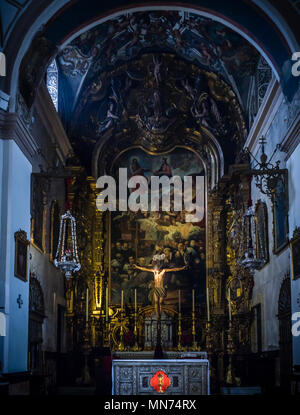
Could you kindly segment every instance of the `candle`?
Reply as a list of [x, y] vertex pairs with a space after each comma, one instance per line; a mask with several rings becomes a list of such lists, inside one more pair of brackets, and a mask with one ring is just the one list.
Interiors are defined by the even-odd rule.
[[135, 296], [135, 313], [137, 313], [137, 291], [135, 288], [134, 292]]
[[230, 288], [228, 288], [228, 299], [229, 315], [229, 321], [233, 320], [232, 319], [231, 310], [231, 297]]
[[179, 288], [178, 293], [178, 305], [179, 313], [181, 313], [181, 291]]
[[106, 323], [108, 320], [108, 315], [109, 311], [108, 306], [108, 287], [106, 287]]
[[192, 293], [192, 310], [194, 313], [195, 309], [195, 291], [193, 288]]
[[89, 291], [87, 287], [86, 294], [86, 322], [88, 322], [89, 305]]
[[209, 294], [209, 289], [207, 286], [207, 319], [209, 323], [210, 321], [210, 309]]
[[124, 292], [122, 289], [121, 294], [121, 309], [123, 312], [124, 302]]

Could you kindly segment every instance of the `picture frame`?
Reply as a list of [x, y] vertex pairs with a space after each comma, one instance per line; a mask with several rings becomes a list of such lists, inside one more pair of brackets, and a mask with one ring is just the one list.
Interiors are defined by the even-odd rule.
[[46, 237], [47, 207], [47, 193], [49, 189], [49, 182], [43, 177], [39, 173], [35, 173], [31, 175], [31, 187], [32, 191], [31, 210], [31, 242], [34, 247], [42, 254], [46, 253]]
[[258, 200], [255, 207], [255, 217], [254, 215], [255, 225], [256, 257], [261, 260], [261, 264], [260, 269], [269, 262], [269, 246], [268, 223], [268, 211], [266, 203], [261, 200]]
[[23, 230], [20, 229], [19, 231], [15, 232], [14, 236], [15, 240], [15, 251], [14, 272], [14, 276], [25, 282], [28, 280], [28, 260], [29, 246], [30, 242], [27, 238], [27, 233]]
[[300, 276], [300, 227], [296, 228], [293, 234], [293, 237], [290, 242], [291, 258], [292, 278], [293, 280], [297, 280]]
[[289, 239], [288, 237], [289, 233], [288, 212], [288, 181], [287, 174], [283, 174], [282, 179], [283, 180], [279, 180], [276, 188], [273, 195], [273, 246], [273, 254], [279, 254], [282, 250], [288, 246]]

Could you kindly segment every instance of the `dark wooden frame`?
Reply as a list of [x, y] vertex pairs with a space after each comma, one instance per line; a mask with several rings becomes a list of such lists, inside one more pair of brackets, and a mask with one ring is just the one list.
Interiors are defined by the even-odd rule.
[[285, 226], [285, 237], [283, 242], [279, 245], [277, 243], [277, 235], [276, 214], [276, 194], [274, 191], [273, 196], [272, 204], [273, 218], [273, 253], [275, 254], [279, 254], [282, 250], [288, 246], [289, 238], [289, 230], [288, 209], [289, 203], [288, 182], [288, 177], [287, 173], [283, 173], [284, 187], [284, 193], [286, 205], [285, 218], [284, 216]]
[[266, 203], [260, 200], [258, 200], [255, 207], [255, 230], [256, 250], [256, 254], [257, 258], [262, 259], [259, 254], [260, 250], [259, 245], [259, 237], [258, 233], [259, 231], [258, 227], [259, 213], [262, 212], [263, 214], [263, 223], [265, 235], [264, 244], [264, 254], [263, 263], [262, 263], [260, 268], [261, 268], [269, 262], [269, 238], [268, 217], [268, 211]]
[[[29, 246], [30, 242], [27, 238], [27, 236], [26, 232], [20, 229], [19, 231], [15, 232], [14, 236], [15, 238], [15, 253], [14, 270], [14, 276], [26, 282], [28, 279], [28, 264]], [[23, 270], [20, 269], [20, 264], [19, 259], [22, 252], [23, 255], [25, 250], [25, 259], [22, 259], [26, 262], [23, 266], [26, 268]], [[22, 248], [23, 252], [20, 251]]]
[[292, 279], [295, 280], [299, 278], [300, 278], [300, 228], [296, 228], [292, 239], [290, 242], [291, 256], [291, 257]]

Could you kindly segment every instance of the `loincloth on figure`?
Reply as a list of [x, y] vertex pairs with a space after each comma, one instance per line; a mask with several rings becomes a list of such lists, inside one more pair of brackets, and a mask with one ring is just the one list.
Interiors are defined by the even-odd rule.
[[154, 301], [154, 295], [158, 298], [165, 298], [167, 296], [167, 292], [165, 288], [163, 287], [152, 287], [150, 290], [148, 299], [153, 303]]

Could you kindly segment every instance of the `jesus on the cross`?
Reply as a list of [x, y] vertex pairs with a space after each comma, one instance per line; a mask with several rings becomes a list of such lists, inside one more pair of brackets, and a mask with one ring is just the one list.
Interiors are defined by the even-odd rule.
[[181, 271], [187, 269], [187, 265], [182, 267], [174, 268], [167, 268], [161, 269], [157, 264], [152, 268], [141, 267], [137, 265], [133, 267], [142, 271], [151, 272], [154, 274], [154, 280], [153, 295], [155, 307], [157, 318], [161, 317], [162, 305], [163, 301], [166, 296], [166, 290], [163, 283], [163, 278], [166, 272], [176, 272]]

